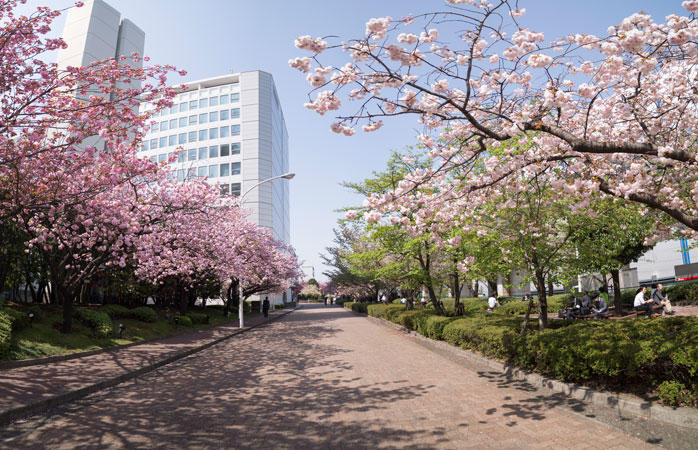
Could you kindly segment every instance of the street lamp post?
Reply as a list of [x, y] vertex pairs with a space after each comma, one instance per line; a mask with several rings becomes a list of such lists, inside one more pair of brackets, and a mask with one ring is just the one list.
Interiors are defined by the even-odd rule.
[[[284, 174], [272, 177], [261, 181], [246, 190], [240, 197], [239, 201], [241, 207], [245, 196], [254, 189], [262, 184], [278, 179], [285, 179], [289, 180], [295, 177], [295, 173], [290, 172]], [[244, 328], [243, 292], [242, 281], [241, 277], [238, 277], [239, 303], [239, 328]]]

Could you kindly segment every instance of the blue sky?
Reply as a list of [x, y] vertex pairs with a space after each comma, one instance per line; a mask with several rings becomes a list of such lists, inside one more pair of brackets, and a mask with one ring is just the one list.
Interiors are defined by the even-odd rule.
[[[362, 200], [338, 186], [341, 181], [358, 180], [383, 167], [391, 150], [398, 150], [413, 143], [420, 126], [412, 119], [389, 122], [379, 131], [371, 134], [358, 133], [352, 137], [339, 136], [328, 130], [333, 117], [319, 116], [303, 107], [309, 87], [302, 73], [288, 67], [287, 59], [306, 55], [294, 47], [293, 42], [298, 35], [326, 36], [337, 35], [344, 39], [363, 36], [367, 19], [389, 15], [396, 18], [444, 7], [444, 0], [354, 0], [350, 2], [306, 0], [267, 0], [253, 1], [231, 0], [106, 0], [146, 32], [145, 53], [156, 63], [169, 63], [188, 71], [187, 77], [172, 77], [173, 83], [211, 77], [227, 73], [259, 69], [269, 72], [274, 76], [290, 136], [290, 164], [297, 177], [291, 181], [291, 239], [305, 265], [313, 266], [319, 279], [323, 268], [318, 255], [331, 242], [333, 226], [340, 215], [333, 210], [346, 206], [360, 204]], [[619, 23], [624, 17], [643, 9], [660, 21], [670, 13], [685, 14], [680, 0], [587, 0], [583, 2], [567, 0], [518, 0], [519, 6], [528, 9], [521, 22], [525, 27], [544, 32], [548, 39], [572, 33], [603, 33], [608, 26]], [[66, 0], [29, 0], [25, 11], [38, 5], [60, 8], [74, 3]], [[62, 31], [63, 19], [54, 23], [54, 30]]]

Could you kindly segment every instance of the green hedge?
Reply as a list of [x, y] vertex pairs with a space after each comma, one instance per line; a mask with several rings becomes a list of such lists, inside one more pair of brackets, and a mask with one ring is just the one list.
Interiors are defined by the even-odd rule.
[[698, 282], [685, 282], [666, 287], [666, 293], [671, 301], [674, 303], [691, 304], [698, 304]]
[[[509, 298], [502, 302], [500, 306], [495, 309], [495, 313], [507, 315], [523, 315], [526, 313], [528, 306], [528, 302], [521, 301], [521, 298]], [[564, 306], [571, 306], [568, 299], [571, 294], [567, 293], [568, 294], [558, 294], [547, 297], [548, 312], [553, 312], [557, 311]], [[536, 313], [536, 307], [535, 303], [538, 299], [536, 298], [532, 312]]]
[[182, 315], [184, 316], [176, 316], [176, 318], [178, 318], [177, 324], [183, 326], [187, 326], [189, 327], [193, 325], [192, 319], [190, 317], [186, 316]]
[[434, 315], [431, 315], [424, 321], [419, 324], [418, 332], [423, 335], [432, 339], [441, 340], [443, 337], [443, 330], [446, 325], [457, 319], [456, 317], [450, 317]]
[[354, 312], [358, 313], [367, 314], [367, 306], [371, 304], [368, 303], [358, 302], [347, 302], [342, 305], [346, 308], [350, 309]]
[[129, 309], [121, 305], [109, 304], [100, 308], [99, 311], [106, 313], [113, 319], [133, 319], [144, 322], [153, 323], [157, 321], [158, 317], [156, 312], [152, 308], [145, 306], [138, 307], [133, 309]]
[[113, 319], [127, 319], [132, 317], [131, 310], [121, 305], [113, 304], [109, 304], [101, 307], [99, 310], [104, 312], [109, 315]]
[[5, 354], [6, 354], [10, 347], [10, 343], [12, 328], [12, 317], [3, 310], [0, 310], [0, 358], [4, 358]]
[[367, 306], [367, 312], [369, 316], [380, 318], [384, 318], [391, 321], [393, 317], [406, 310], [406, 305], [395, 305], [391, 304], [387, 305], [381, 304], [372, 304]]
[[518, 342], [517, 325], [521, 322], [516, 319], [508, 319], [482, 316], [478, 317], [459, 319], [447, 324], [443, 329], [443, 339], [454, 345], [460, 346], [464, 348], [476, 349], [488, 356], [506, 359], [514, 357]]
[[210, 318], [207, 314], [199, 313], [189, 313], [187, 316], [190, 318], [192, 323], [195, 324], [207, 324], [210, 322]]
[[11, 319], [12, 332], [17, 332], [29, 326], [30, 325], [30, 321], [27, 313], [8, 308], [4, 308], [2, 311], [9, 315]]
[[153, 323], [157, 321], [158, 317], [156, 312], [152, 308], [145, 306], [134, 308], [131, 312], [133, 318], [140, 321], [149, 323]]
[[99, 338], [104, 338], [109, 337], [112, 333], [112, 321], [108, 314], [102, 311], [98, 311], [80, 308], [75, 310], [75, 318], [82, 323], [92, 329], [95, 336]]
[[427, 320], [429, 316], [430, 316], [436, 313], [432, 310], [428, 309], [414, 309], [416, 310], [403, 311], [396, 315], [394, 315], [392, 321], [405, 327], [410, 330], [417, 330], [419, 325]]

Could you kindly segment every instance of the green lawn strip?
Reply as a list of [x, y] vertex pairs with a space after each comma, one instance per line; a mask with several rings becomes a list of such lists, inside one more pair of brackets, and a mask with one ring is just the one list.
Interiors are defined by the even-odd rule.
[[[233, 311], [229, 320], [225, 318], [220, 308], [196, 308], [188, 314], [196, 319], [189, 327], [182, 324], [186, 319], [180, 319], [180, 324], [175, 323], [172, 314], [168, 320], [166, 311], [153, 309], [157, 314], [156, 322], [146, 322], [132, 318], [122, 318], [111, 319], [112, 330], [108, 337], [98, 337], [96, 331], [80, 320], [73, 320], [73, 332], [64, 334], [60, 330], [62, 319], [60, 308], [46, 305], [42, 305], [40, 312], [31, 323], [22, 323], [20, 328], [13, 327], [8, 348], [0, 360], [17, 360], [46, 357], [122, 345], [144, 340], [165, 337], [188, 330], [231, 322], [237, 318], [237, 313]], [[25, 313], [26, 305], [6, 305], [5, 312], [9, 309]], [[123, 337], [119, 337], [119, 324], [124, 326]], [[100, 307], [90, 308], [99, 311]], [[255, 313], [248, 316], [258, 315]]]

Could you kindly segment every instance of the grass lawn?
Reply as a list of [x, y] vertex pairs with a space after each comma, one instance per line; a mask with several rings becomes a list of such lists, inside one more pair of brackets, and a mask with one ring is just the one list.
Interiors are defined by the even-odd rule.
[[[22, 329], [12, 332], [10, 348], [2, 360], [17, 360], [43, 357], [90, 350], [102, 348], [170, 335], [192, 329], [213, 325], [218, 325], [237, 319], [237, 312], [233, 310], [229, 320], [224, 317], [220, 308], [193, 308], [190, 313], [204, 313], [210, 316], [210, 324], [195, 324], [191, 326], [176, 325], [166, 317], [167, 312], [160, 309], [155, 309], [158, 315], [158, 320], [153, 323], [144, 322], [133, 319], [112, 319], [112, 337], [104, 338], [97, 338], [91, 329], [74, 319], [71, 333], [65, 334], [60, 331], [62, 320], [61, 308], [47, 305], [41, 305], [41, 316], [28, 326]], [[25, 310], [25, 305], [17, 304], [7, 304], [6, 307], [21, 311]], [[119, 338], [119, 324], [123, 324], [125, 328], [122, 337]], [[249, 316], [258, 314], [254, 313]]]

